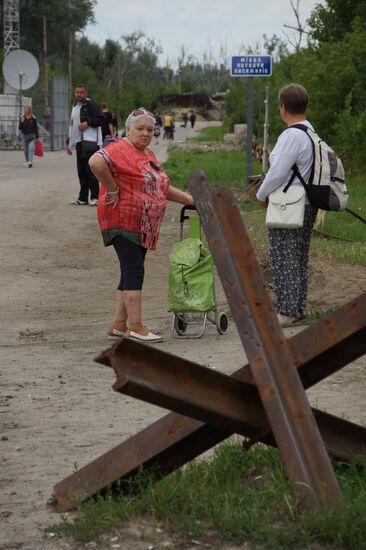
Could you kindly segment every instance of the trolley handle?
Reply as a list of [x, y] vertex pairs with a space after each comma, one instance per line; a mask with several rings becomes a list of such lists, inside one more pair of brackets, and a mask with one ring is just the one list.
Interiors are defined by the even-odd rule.
[[196, 210], [196, 207], [193, 205], [186, 205], [182, 207], [180, 215], [180, 223], [183, 224], [185, 219], [186, 220], [189, 219], [189, 218], [190, 217], [185, 215], [186, 210]]

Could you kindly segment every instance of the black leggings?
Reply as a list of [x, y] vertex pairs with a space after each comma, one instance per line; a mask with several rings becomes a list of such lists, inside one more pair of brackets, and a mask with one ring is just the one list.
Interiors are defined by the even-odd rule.
[[119, 259], [121, 274], [120, 282], [118, 288], [119, 291], [132, 290], [141, 290], [143, 285], [144, 275], [144, 263], [147, 249], [137, 244], [121, 235], [119, 235], [114, 238], [112, 242]]

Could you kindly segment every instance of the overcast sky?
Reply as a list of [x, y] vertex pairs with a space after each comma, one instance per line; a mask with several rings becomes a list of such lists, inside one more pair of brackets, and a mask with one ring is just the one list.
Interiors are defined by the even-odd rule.
[[[204, 52], [211, 50], [215, 56], [219, 55], [221, 47], [225, 48], [230, 56], [243, 53], [240, 49], [242, 44], [254, 46], [257, 41], [263, 43], [262, 36], [276, 34], [285, 39], [284, 30], [292, 39], [295, 32], [283, 27], [285, 23], [296, 27], [296, 21], [289, 0], [98, 0], [95, 9], [96, 24], [87, 26], [85, 34], [90, 40], [103, 45], [107, 38], [119, 40], [121, 36], [139, 30], [158, 41], [163, 49], [160, 63], [165, 63], [167, 57], [172, 65], [178, 57], [180, 46], [184, 45], [189, 54], [201, 58]], [[300, 18], [303, 25], [316, 4], [322, 3], [322, 0], [300, 0]]]

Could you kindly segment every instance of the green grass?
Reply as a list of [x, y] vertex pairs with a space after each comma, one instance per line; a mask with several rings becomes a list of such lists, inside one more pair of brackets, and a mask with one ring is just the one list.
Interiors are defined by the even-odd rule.
[[[366, 225], [347, 212], [327, 212], [323, 231], [323, 235], [317, 233], [314, 235], [312, 245], [314, 250], [328, 257], [334, 257], [344, 262], [357, 264], [366, 265]], [[348, 182], [350, 196], [349, 208], [365, 219], [366, 219], [366, 178], [362, 177], [354, 178]]]
[[244, 189], [246, 158], [245, 152], [225, 151], [203, 151], [196, 149], [191, 151], [174, 151], [170, 154], [169, 158], [164, 164], [164, 169], [171, 179], [174, 186], [184, 189], [187, 188], [188, 177], [195, 171], [199, 169], [203, 170], [211, 187], [229, 186], [238, 190]]
[[123, 528], [123, 520], [148, 516], [183, 541], [199, 538], [214, 541], [218, 549], [223, 540], [238, 544], [248, 541], [267, 549], [284, 549], [303, 548], [312, 543], [319, 542], [323, 548], [357, 550], [363, 549], [366, 538], [366, 456], [363, 466], [340, 464], [336, 466], [336, 473], [344, 495], [345, 505], [340, 509], [330, 503], [320, 511], [315, 506], [308, 512], [303, 511], [282, 468], [278, 451], [258, 444], [245, 452], [237, 440], [232, 439], [217, 447], [212, 458], [195, 461], [160, 481], [141, 472], [134, 482], [135, 495], [123, 496], [114, 499], [110, 496], [86, 503], [74, 518], [64, 517], [61, 523], [49, 527], [46, 531], [84, 541], [95, 540], [108, 529]]
[[218, 142], [223, 141], [224, 136], [228, 131], [221, 125], [219, 126], [209, 126], [204, 128], [199, 131], [199, 135], [188, 139], [188, 141], [195, 142]]

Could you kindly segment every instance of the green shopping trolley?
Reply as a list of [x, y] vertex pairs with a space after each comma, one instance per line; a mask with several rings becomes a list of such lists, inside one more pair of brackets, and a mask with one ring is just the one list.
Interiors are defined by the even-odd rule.
[[[199, 218], [197, 214], [187, 215], [187, 211], [195, 210], [195, 206], [185, 206], [181, 209], [180, 218], [180, 241], [173, 246], [170, 256], [169, 283], [168, 288], [168, 311], [173, 312], [172, 329], [172, 337], [190, 339], [199, 338], [204, 334], [208, 321], [215, 325], [219, 334], [226, 334], [229, 324], [227, 314], [217, 310], [216, 304], [212, 255], [201, 240], [201, 227]], [[188, 236], [184, 239], [184, 223], [188, 219]], [[192, 330], [192, 326], [199, 327]]]

